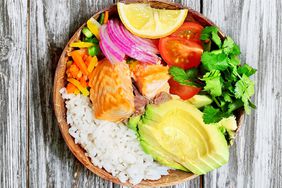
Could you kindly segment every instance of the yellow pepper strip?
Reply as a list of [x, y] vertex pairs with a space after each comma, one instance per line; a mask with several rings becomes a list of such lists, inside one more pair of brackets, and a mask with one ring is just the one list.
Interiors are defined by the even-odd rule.
[[100, 40], [99, 30], [101, 26], [99, 22], [97, 21], [92, 17], [93, 18], [90, 18], [87, 22], [87, 26], [90, 31], [96, 36], [96, 38]]
[[109, 15], [109, 11], [105, 11], [104, 22], [105, 25], [108, 21]]
[[98, 64], [98, 60], [96, 56], [93, 56], [91, 60], [87, 69], [88, 72], [91, 73], [96, 65]]
[[89, 95], [89, 91], [81, 85], [79, 81], [73, 78], [70, 78], [66, 80], [71, 83], [77, 87], [81, 92], [84, 96], [88, 96]]
[[94, 46], [94, 44], [89, 42], [74, 42], [70, 44], [70, 47], [87, 48]]

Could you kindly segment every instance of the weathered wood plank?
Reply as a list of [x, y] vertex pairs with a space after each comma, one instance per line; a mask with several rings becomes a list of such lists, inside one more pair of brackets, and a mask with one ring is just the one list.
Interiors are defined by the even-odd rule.
[[0, 150], [0, 187], [25, 187], [27, 174], [26, 171], [26, 164], [27, 156], [26, 147], [21, 147], [26, 145], [27, 126], [26, 121], [27, 114], [26, 110], [27, 100], [27, 61], [28, 57], [25, 50], [27, 47], [27, 1], [25, 0], [18, 2], [7, 0], [1, 0], [0, 3], [0, 104], [1, 108], [0, 115], [0, 139], [1, 143]]
[[282, 23], [281, 12], [281, 1], [277, 0], [248, 0], [228, 1], [221, 0], [217, 1], [203, 1], [203, 13], [217, 24], [222, 30], [233, 38], [240, 44], [242, 53], [241, 59], [246, 62], [257, 68], [258, 72], [254, 78], [256, 82], [256, 92], [254, 99], [257, 106], [257, 110], [253, 112], [251, 116], [248, 116], [240, 132], [235, 144], [231, 149], [230, 162], [226, 165], [218, 170], [212, 172], [204, 177], [204, 187], [263, 187], [282, 187], [282, 174], [281, 170], [282, 162], [282, 150], [281, 127], [282, 123], [281, 118], [282, 113], [281, 108], [282, 101], [281, 94], [282, 90], [281, 77], [282, 66], [281, 62], [282, 56], [282, 46], [281, 39], [282, 32], [281, 27]]
[[29, 175], [29, 187], [56, 187], [60, 188], [65, 187], [111, 187], [112, 183], [104, 181], [97, 177], [81, 165], [70, 152], [62, 138], [60, 133], [53, 113], [52, 102], [52, 92], [54, 72], [58, 59], [67, 41], [83, 22], [93, 14], [97, 10], [113, 2], [111, 1], [98, 1], [94, 0], [74, 1], [39, 0], [37, 1], [31, 1], [30, 15], [31, 25], [30, 33], [31, 37], [31, 48], [30, 79], [30, 124]]

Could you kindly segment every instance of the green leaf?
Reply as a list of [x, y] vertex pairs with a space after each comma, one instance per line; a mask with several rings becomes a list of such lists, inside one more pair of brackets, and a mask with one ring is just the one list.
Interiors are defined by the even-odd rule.
[[228, 37], [224, 40], [222, 47], [224, 52], [229, 55], [239, 55], [241, 53], [240, 50], [239, 46], [234, 42], [232, 38]]
[[238, 73], [241, 75], [245, 74], [245, 75], [249, 77], [250, 76], [256, 73], [257, 70], [253, 68], [247, 64], [243, 64], [245, 65], [239, 67], [238, 69]]
[[200, 39], [205, 41], [206, 40], [212, 40], [220, 49], [222, 44], [220, 37], [218, 35], [218, 28], [214, 26], [208, 26], [204, 28], [201, 34]]
[[195, 79], [198, 75], [198, 69], [196, 68], [192, 68], [187, 70], [186, 69], [186, 73], [187, 79], [191, 80]]
[[212, 96], [216, 97], [217, 96], [221, 96], [222, 94], [221, 76], [221, 75], [220, 71], [216, 70], [209, 72], [205, 74], [201, 80], [205, 81], [206, 85], [204, 88], [205, 91], [209, 92]]
[[223, 53], [215, 54], [211, 52], [204, 52], [201, 58], [202, 64], [206, 70], [210, 71], [214, 70], [218, 70], [222, 71], [228, 68], [228, 57]]
[[254, 83], [248, 76], [244, 75], [243, 75], [241, 80], [238, 81], [235, 85], [235, 96], [237, 99], [241, 99], [244, 104], [244, 108], [246, 112], [246, 113], [250, 113], [250, 106], [249, 101], [251, 97], [254, 93]]
[[238, 56], [231, 56], [230, 58], [230, 62], [229, 60], [230, 64], [231, 64], [235, 66], [238, 66], [240, 64], [240, 60]]
[[203, 113], [203, 117], [204, 123], [208, 124], [212, 123], [216, 123], [220, 121], [222, 118], [226, 116], [226, 114], [222, 113], [220, 110], [215, 108], [211, 106], [206, 106], [204, 109]]
[[198, 73], [197, 70], [193, 69], [189, 69], [192, 71], [189, 71], [185, 72], [185, 70], [181, 68], [175, 66], [171, 66], [169, 70], [170, 75], [172, 75], [174, 80], [183, 85], [193, 86], [198, 87], [199, 85], [193, 81], [197, 76]]

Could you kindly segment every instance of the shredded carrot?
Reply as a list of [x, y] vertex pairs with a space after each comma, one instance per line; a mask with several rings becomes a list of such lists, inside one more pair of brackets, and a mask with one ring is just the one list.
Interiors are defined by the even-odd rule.
[[79, 91], [76, 87], [76, 86], [71, 83], [68, 83], [66, 88], [67, 92], [67, 93], [71, 94], [69, 93], [76, 93], [74, 92]]
[[78, 73], [79, 73], [79, 68], [74, 64], [73, 64], [67, 69], [67, 73], [71, 74], [70, 75], [70, 77], [76, 78]]
[[73, 78], [70, 78], [66, 80], [71, 83], [77, 87], [84, 96], [88, 96], [89, 95], [89, 91], [84, 87], [83, 87], [79, 81]]
[[79, 51], [75, 50], [76, 51], [71, 52], [71, 55], [73, 59], [75, 64], [77, 65], [84, 75], [88, 75], [87, 67], [86, 66]]
[[83, 72], [79, 71], [76, 77], [79, 78], [83, 77], [82, 76], [82, 73]]
[[98, 61], [98, 60], [96, 56], [93, 56], [92, 59], [91, 59], [87, 69], [87, 70], [90, 74], [93, 70], [96, 65], [97, 67]]
[[88, 67], [89, 65], [89, 64], [92, 58], [93, 57], [89, 55], [86, 60], [85, 63]]
[[105, 11], [104, 19], [104, 23], [105, 25], [108, 21], [109, 16], [109, 12], [107, 11]]
[[81, 56], [83, 57], [84, 55], [88, 55], [88, 48], [82, 48], [78, 50], [76, 50], [74, 51], [78, 51]]
[[79, 80], [81, 84], [84, 88], [86, 88], [88, 84], [87, 83], [85, 79], [83, 78], [85, 77], [81, 77]]
[[84, 54], [82, 57], [83, 61], [85, 62], [88, 57], [88, 55]]

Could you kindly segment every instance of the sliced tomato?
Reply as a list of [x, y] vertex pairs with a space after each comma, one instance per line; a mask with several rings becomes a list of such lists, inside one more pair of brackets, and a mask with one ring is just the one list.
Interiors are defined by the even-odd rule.
[[170, 86], [170, 93], [173, 94], [178, 95], [181, 99], [186, 100], [192, 97], [198, 93], [200, 92], [201, 88], [196, 87], [192, 86], [183, 85], [179, 83], [172, 78], [168, 81], [168, 82]]
[[204, 28], [199, 24], [195, 22], [185, 22], [179, 29], [172, 34], [170, 35], [173, 37], [178, 37], [192, 41], [196, 42], [201, 45], [201, 42], [200, 37], [201, 33]]
[[164, 37], [166, 38], [161, 38], [159, 42], [159, 47], [160, 53], [165, 62], [170, 66], [176, 66], [184, 69], [188, 69], [193, 67], [197, 67], [200, 63], [202, 52], [203, 54], [203, 47], [199, 44], [195, 42], [185, 39], [177, 37]]

